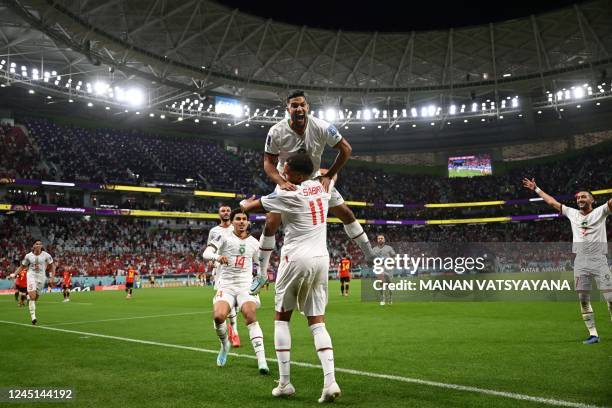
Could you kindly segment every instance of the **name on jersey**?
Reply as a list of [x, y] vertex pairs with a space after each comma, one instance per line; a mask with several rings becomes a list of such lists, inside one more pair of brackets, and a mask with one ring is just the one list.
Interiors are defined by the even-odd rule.
[[304, 196], [308, 196], [322, 194], [323, 190], [321, 185], [317, 185], [319, 186], [307, 187], [302, 189], [302, 192]]

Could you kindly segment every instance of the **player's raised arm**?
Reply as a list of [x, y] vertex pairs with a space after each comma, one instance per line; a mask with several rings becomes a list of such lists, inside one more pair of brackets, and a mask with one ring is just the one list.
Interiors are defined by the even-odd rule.
[[612, 199], [609, 199], [607, 203], [609, 212], [612, 212]]
[[554, 198], [546, 193], [537, 186], [533, 178], [530, 180], [524, 177], [523, 182], [523, 186], [527, 188], [536, 192], [544, 201], [546, 203], [557, 210], [557, 211], [561, 211], [562, 205]]

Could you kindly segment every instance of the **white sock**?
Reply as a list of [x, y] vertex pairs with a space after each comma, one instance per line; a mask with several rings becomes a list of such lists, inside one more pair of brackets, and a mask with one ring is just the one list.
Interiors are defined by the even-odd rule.
[[594, 315], [590, 301], [590, 295], [580, 295], [581, 305], [582, 318], [589, 332], [589, 336], [599, 336], [596, 329]]
[[290, 383], [290, 360], [291, 338], [289, 327], [289, 322], [281, 321], [275, 321], [274, 341], [278, 363], [280, 376], [279, 379], [279, 383], [281, 386]]
[[215, 323], [215, 329], [218, 337], [219, 337], [222, 347], [226, 350], [227, 350], [228, 344], [228, 334], [227, 325], [225, 321], [220, 324]]
[[247, 326], [249, 332], [249, 336], [255, 353], [259, 362], [265, 362], [265, 353], [264, 346], [263, 335], [262, 331], [258, 322], [256, 321]]
[[28, 305], [30, 314], [31, 316], [31, 320], [37, 319], [36, 318], [36, 301], [32, 300], [30, 300]]
[[356, 219], [355, 221], [349, 224], [344, 224], [344, 229], [349, 238], [355, 242], [360, 248], [363, 252], [366, 257], [373, 258], [374, 254], [370, 243], [367, 235], [364, 231], [362, 227]]
[[237, 324], [237, 318], [236, 307], [234, 307], [230, 309], [230, 312], [226, 319], [228, 319], [233, 330], [236, 335], [238, 335]]
[[264, 236], [263, 231], [259, 242], [259, 249], [260, 247], [259, 256], [259, 264], [260, 272], [261, 276], [267, 276], [267, 272], [271, 255], [276, 246], [275, 236]]
[[316, 350], [322, 365], [324, 377], [324, 387], [328, 387], [335, 382], [334, 358], [331, 338], [325, 326], [325, 323], [318, 323], [310, 326], [310, 329], [313, 336]]

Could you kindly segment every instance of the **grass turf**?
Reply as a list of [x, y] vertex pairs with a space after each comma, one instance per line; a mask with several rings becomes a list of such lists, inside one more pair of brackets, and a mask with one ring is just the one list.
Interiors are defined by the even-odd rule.
[[[61, 293], [44, 294], [37, 306], [38, 324], [84, 333], [71, 333], [0, 323], [0, 342], [3, 346], [0, 387], [71, 387], [76, 389], [76, 400], [66, 406], [146, 407], [195, 406], [215, 407], [284, 406], [296, 407], [315, 406], [322, 384], [322, 374], [319, 368], [292, 366], [292, 381], [298, 392], [291, 400], [275, 400], [270, 394], [278, 374], [276, 362], [270, 362], [271, 376], [258, 375], [255, 360], [230, 356], [226, 368], [216, 368], [216, 354], [96, 337], [85, 333], [99, 334], [214, 350], [219, 349], [211, 318], [212, 288], [191, 287], [135, 290], [133, 299], [125, 300], [123, 292], [73, 293], [71, 303], [61, 303]], [[602, 343], [590, 346], [580, 344], [586, 333], [577, 302], [533, 302], [397, 303], [382, 307], [376, 303], [362, 303], [359, 294], [359, 281], [353, 281], [351, 297], [340, 297], [338, 282], [331, 282], [327, 326], [332, 337], [337, 367], [469, 386], [602, 406], [611, 405], [612, 327], [604, 302], [593, 303]], [[337, 403], [341, 406], [496, 407], [545, 406], [539, 403], [339, 372], [336, 377], [344, 393]], [[295, 313], [292, 323], [292, 360], [319, 365], [311, 335], [302, 316]], [[262, 292], [262, 306], [257, 314], [264, 333], [267, 356], [274, 359], [273, 334], [273, 293]], [[11, 296], [0, 297], [0, 320], [29, 324], [28, 308], [17, 308]], [[242, 347], [233, 351], [242, 354], [253, 355], [244, 321], [239, 318]], [[174, 315], [152, 318], [125, 319], [152, 315]]]

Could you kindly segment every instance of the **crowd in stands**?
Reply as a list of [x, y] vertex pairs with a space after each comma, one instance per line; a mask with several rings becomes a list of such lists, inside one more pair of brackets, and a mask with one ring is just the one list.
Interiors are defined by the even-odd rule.
[[[57, 170], [56, 178], [67, 181], [82, 180], [101, 182], [124, 182], [140, 183], [157, 181], [182, 182], [190, 178], [202, 188], [251, 194], [266, 194], [274, 189], [263, 171], [261, 150], [250, 149], [226, 149], [221, 144], [197, 137], [157, 135], [149, 134], [134, 129], [86, 128], [59, 124], [43, 119], [26, 119], [24, 123], [29, 133], [29, 140], [18, 127], [12, 128], [4, 126], [0, 129], [0, 136], [8, 150], [0, 154], [0, 176], [17, 176], [27, 178], [35, 176], [46, 167]], [[500, 175], [466, 178], [452, 178], [422, 175], [408, 175], [379, 170], [346, 167], [340, 174], [337, 184], [345, 199], [381, 203], [426, 203], [518, 198], [532, 195], [521, 187], [522, 177], [534, 177], [542, 188], [553, 194], [572, 193], [578, 188], [607, 188], [612, 180], [609, 170], [609, 164], [612, 158], [612, 147], [608, 145], [607, 150], [583, 154], [563, 160], [561, 165], [540, 164], [514, 168]], [[380, 219], [365, 212], [364, 217]]]
[[[147, 219], [128, 218], [68, 217], [22, 214], [0, 217], [0, 278], [10, 272], [30, 249], [34, 239], [42, 239], [46, 250], [52, 254], [59, 265], [74, 270], [76, 274], [83, 276], [115, 275], [131, 264], [138, 268], [142, 274], [155, 274], [196, 273], [204, 271], [206, 267], [201, 257], [209, 231], [216, 223], [206, 220], [196, 226], [178, 224], [171, 228], [160, 228], [159, 224]], [[408, 242], [425, 243], [485, 243], [529, 242], [534, 243], [571, 242], [571, 231], [566, 219], [533, 222], [447, 226], [430, 225], [417, 227], [403, 226], [366, 226], [366, 231], [374, 245], [378, 234], [384, 234], [387, 243], [399, 251]], [[345, 255], [349, 256], [355, 265], [363, 264], [363, 256], [358, 247], [349, 241], [340, 224], [330, 224], [328, 231], [328, 246], [330, 253], [330, 270], [335, 270], [340, 259]], [[277, 249], [270, 263], [275, 271], [279, 261], [279, 251], [283, 244], [282, 233], [277, 235]], [[261, 233], [262, 223], [255, 222], [251, 228], [253, 236], [258, 238]], [[527, 259], [529, 251], [517, 250], [517, 255]], [[607, 232], [612, 242], [612, 228]]]
[[[274, 188], [263, 172], [261, 150], [226, 148], [218, 143], [194, 137], [152, 135], [137, 130], [97, 129], [58, 124], [45, 119], [26, 119], [27, 135], [20, 127], [0, 126], [0, 179], [9, 177], [141, 184], [154, 181], [181, 182], [191, 178], [200, 188], [266, 195]], [[199, 256], [212, 223], [193, 228], [162, 229], [147, 220], [131, 219], [24, 216], [0, 216], [0, 269], [5, 272], [30, 249], [33, 231], [45, 241], [47, 248], [61, 264], [69, 265], [82, 275], [112, 275], [130, 263], [147, 273], [196, 272], [205, 268]], [[579, 188], [599, 189], [611, 187], [612, 146], [584, 153], [553, 164], [543, 163], [511, 169], [500, 175], [466, 178], [450, 178], [422, 175], [409, 175], [348, 166], [341, 171], [337, 184], [345, 199], [378, 203], [424, 203], [476, 201], [535, 197], [520, 184], [523, 177], [534, 177], [542, 188], [553, 195], [574, 193]], [[372, 242], [379, 232], [385, 233], [387, 242], [540, 242], [571, 241], [571, 234], [567, 220], [558, 219], [538, 222], [475, 224], [455, 226], [366, 226]], [[352, 207], [358, 219], [421, 219], [466, 218], [555, 212], [542, 202], [525, 205], [454, 208], [408, 208]], [[91, 205], [99, 207], [178, 211], [216, 212], [219, 203], [211, 199], [189, 199], [179, 195], [163, 197], [143, 194], [91, 193]], [[66, 193], [55, 191], [36, 191], [11, 187], [1, 200], [14, 204], [44, 204], [84, 206], [84, 193], [75, 189]], [[350, 243], [340, 225], [330, 224], [328, 238], [332, 264], [336, 264], [342, 255], [347, 254], [357, 264], [363, 260], [360, 250]], [[253, 234], [259, 236], [261, 225], [254, 223]], [[271, 264], [278, 264], [278, 254]], [[279, 233], [279, 248], [283, 237]]]
[[16, 126], [14, 127], [3, 123], [0, 127], [0, 158], [0, 178], [13, 178], [17, 177], [26, 178], [45, 178], [49, 175], [43, 165], [41, 155], [38, 147], [31, 142], [21, 128]]
[[253, 187], [253, 178], [248, 167], [243, 165], [253, 155], [249, 152], [243, 157], [230, 153], [222, 145], [196, 137], [152, 135], [133, 129], [87, 128], [59, 124], [43, 119], [26, 119], [25, 123], [32, 141], [39, 146], [44, 160], [52, 163], [59, 168], [58, 176], [65, 180], [95, 181], [104, 183], [121, 182], [143, 183], [152, 181], [183, 182], [187, 179], [201, 182], [206, 188], [250, 192]]

